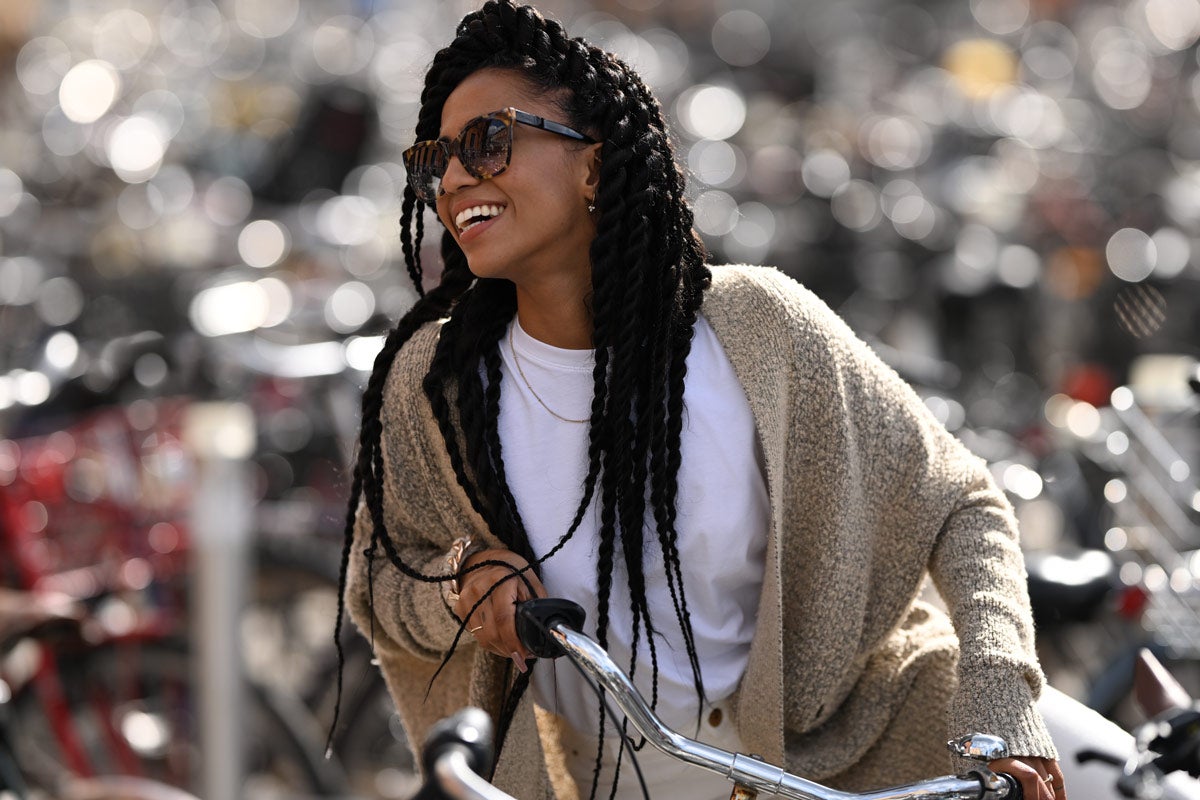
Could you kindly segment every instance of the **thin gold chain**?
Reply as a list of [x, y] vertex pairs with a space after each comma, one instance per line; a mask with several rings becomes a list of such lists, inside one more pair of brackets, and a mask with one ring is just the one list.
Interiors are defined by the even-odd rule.
[[565, 417], [559, 414], [549, 407], [532, 386], [524, 372], [513, 342], [513, 331], [516, 326], [515, 320], [509, 331], [509, 343], [511, 352], [521, 378], [526, 386], [537, 401], [546, 411], [556, 418], [564, 422], [582, 424], [590, 421], [590, 417], [585, 419], [574, 419]]

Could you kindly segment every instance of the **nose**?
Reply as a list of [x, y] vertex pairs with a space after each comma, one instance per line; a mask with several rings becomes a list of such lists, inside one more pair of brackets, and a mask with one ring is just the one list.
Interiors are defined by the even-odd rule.
[[464, 187], [478, 184], [480, 180], [468, 172], [462, 164], [457, 155], [450, 157], [444, 174], [441, 181], [441, 193], [452, 193]]

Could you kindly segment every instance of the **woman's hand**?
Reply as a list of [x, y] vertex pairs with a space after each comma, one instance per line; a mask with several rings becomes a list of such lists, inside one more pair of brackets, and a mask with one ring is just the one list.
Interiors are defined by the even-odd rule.
[[1022, 787], [1024, 800], [1064, 800], [1067, 796], [1062, 772], [1056, 760], [1038, 757], [1014, 757], [994, 760], [988, 763], [991, 771], [1008, 773], [1018, 780]]
[[[546, 597], [547, 593], [537, 576], [531, 569], [522, 574], [533, 587], [535, 594], [531, 595], [524, 581], [511, 570], [502, 566], [492, 565], [479, 568], [467, 573], [460, 581], [460, 597], [453, 610], [459, 618], [466, 618], [477, 601], [499, 582], [498, 587], [466, 621], [468, 629], [481, 647], [504, 658], [512, 658], [522, 672], [526, 671], [526, 660], [531, 655], [518, 640], [515, 624], [515, 604], [536, 597]], [[518, 569], [528, 567], [528, 562], [520, 556], [507, 549], [490, 549], [474, 553], [463, 562], [464, 568], [486, 561], [502, 561]]]

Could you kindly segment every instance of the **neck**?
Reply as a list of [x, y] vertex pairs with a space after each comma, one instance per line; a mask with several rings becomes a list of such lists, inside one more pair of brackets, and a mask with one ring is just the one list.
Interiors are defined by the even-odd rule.
[[593, 318], [585, 300], [588, 289], [571, 291], [541, 292], [517, 286], [517, 314], [522, 329], [533, 338], [552, 346], [567, 349], [592, 349]]

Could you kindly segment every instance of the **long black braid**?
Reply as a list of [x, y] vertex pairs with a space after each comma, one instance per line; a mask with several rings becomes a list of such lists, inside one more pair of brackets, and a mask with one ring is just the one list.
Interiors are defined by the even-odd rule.
[[[644, 530], [649, 502], [677, 622], [688, 653], [698, 698], [704, 700], [703, 681], [692, 634], [675, 529], [685, 366], [699, 309], [711, 276], [684, 197], [684, 178], [676, 163], [659, 105], [637, 75], [615, 56], [568, 36], [560, 24], [510, 0], [492, 0], [460, 21], [454, 41], [437, 53], [426, 77], [415, 134], [418, 140], [437, 138], [446, 98], [467, 76], [486, 68], [517, 70], [530, 86], [558, 100], [567, 123], [601, 141], [599, 181], [595, 198], [597, 235], [591, 245], [594, 366], [587, 475], [573, 522], [553, 550], [536, 558], [507, 482], [497, 424], [501, 394], [499, 344], [516, 310], [515, 290], [508, 280], [474, 278], [450, 231], [442, 233], [442, 281], [426, 295], [420, 254], [424, 206], [407, 186], [402, 206], [401, 240], [406, 266], [421, 298], [387, 337], [362, 398], [362, 425], [347, 517], [341, 567], [341, 592], [344, 596], [356, 517], [363, 504], [373, 525], [368, 564], [381, 546], [388, 562], [413, 579], [438, 582], [450, 576], [426, 575], [401, 561], [384, 523], [382, 490], [384, 463], [380, 444], [383, 386], [398, 351], [423, 324], [447, 317], [423, 385], [459, 484], [492, 533], [507, 547], [526, 558], [533, 570], [559, 550], [580, 524], [594, 499], [600, 506], [597, 636], [607, 646], [612, 577], [617, 553], [624, 560], [631, 593], [635, 659], [640, 630], [648, 638], [657, 695], [657, 658], [643, 566]], [[529, 672], [519, 675], [508, 691], [498, 726], [497, 751], [529, 679]], [[341, 597], [335, 639], [339, 640], [345, 600]]]

